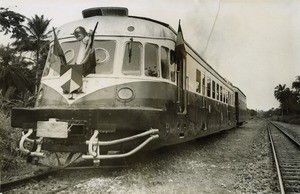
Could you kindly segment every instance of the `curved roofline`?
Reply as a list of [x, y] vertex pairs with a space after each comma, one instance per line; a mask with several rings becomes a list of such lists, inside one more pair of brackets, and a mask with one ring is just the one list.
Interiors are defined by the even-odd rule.
[[[184, 41], [187, 46], [194, 52], [197, 57], [198, 57], [210, 68], [219, 76], [221, 77], [219, 78], [222, 78], [224, 82], [229, 83], [227, 84], [232, 85], [229, 81], [217, 72], [203, 57], [191, 47], [191, 45], [185, 41]], [[135, 16], [127, 16], [130, 17], [138, 19], [142, 19], [157, 23], [162, 25], [168, 28], [177, 36], [177, 32], [168, 24], [160, 21], [145, 17]]]
[[246, 97], [246, 96], [238, 87], [234, 86], [232, 86], [240, 92]]
[[[192, 50], [193, 52], [201, 61], [199, 61], [196, 59], [194, 59], [200, 63], [202, 61], [206, 65], [217, 75], [226, 83], [233, 86], [231, 82], [230, 82], [216, 71], [201, 55], [192, 48], [190, 44], [185, 41], [184, 41], [188, 48]], [[167, 28], [173, 33], [177, 36], [177, 32], [168, 24], [157, 20], [145, 17], [135, 16], [127, 15], [129, 16], [119, 16], [122, 17], [127, 17], [131, 18], [144, 20], [156, 23], [161, 25]], [[99, 16], [102, 17], [107, 17], [105, 16]], [[82, 18], [85, 19], [87, 18]]]

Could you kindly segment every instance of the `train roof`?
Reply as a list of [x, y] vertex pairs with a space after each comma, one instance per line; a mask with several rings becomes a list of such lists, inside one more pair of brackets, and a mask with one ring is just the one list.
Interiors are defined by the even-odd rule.
[[[95, 34], [95, 37], [100, 36], [122, 36], [141, 37], [145, 37], [163, 39], [168, 39], [175, 42], [177, 33], [169, 24], [156, 20], [149, 18], [136, 16], [132, 16], [128, 15], [128, 9], [123, 7], [96, 7], [92, 8], [86, 9], [82, 11], [83, 19], [77, 20], [66, 24], [61, 26], [57, 30], [57, 35], [59, 39], [63, 39], [70, 38], [74, 37], [73, 33], [76, 28], [80, 26], [84, 27], [86, 30], [90, 30], [94, 29], [96, 23], [99, 22], [98, 27]], [[210, 71], [212, 71], [223, 80], [226, 84], [233, 86], [228, 80], [223, 77], [202, 58], [189, 44], [185, 41], [186, 46], [208, 67]], [[130, 26], [134, 27], [134, 31], [129, 31], [128, 28]], [[118, 25], [110, 25], [115, 22]]]
[[244, 95], [245, 99], [246, 97], [246, 96], [238, 87], [234, 86], [232, 87], [234, 87], [234, 91], [237, 92], [237, 91]]
[[[89, 17], [71, 22], [63, 25], [57, 28], [57, 35], [59, 39], [63, 39], [75, 37], [73, 35], [75, 29], [80, 26], [84, 27], [88, 31], [93, 30], [97, 22], [99, 22], [95, 35], [95, 37], [100, 36], [120, 36], [141, 37], [145, 37], [161, 39], [167, 39], [175, 41], [176, 35], [173, 30], [168, 24], [147, 18], [134, 16], [119, 16], [109, 15], [104, 17], [98, 15], [91, 17]], [[115, 23], [117, 25], [111, 25]], [[131, 29], [128, 28], [131, 27]]]

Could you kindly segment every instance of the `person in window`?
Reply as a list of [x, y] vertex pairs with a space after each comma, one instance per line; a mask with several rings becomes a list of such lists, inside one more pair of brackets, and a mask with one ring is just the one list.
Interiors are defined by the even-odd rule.
[[87, 35], [87, 33], [85, 29], [86, 28], [84, 28], [80, 26], [81, 27], [76, 28], [74, 32], [74, 34], [78, 41], [81, 41], [87, 45], [89, 38]]
[[157, 77], [158, 77], [158, 74], [156, 70], [155, 71], [156, 66], [155, 65], [153, 70], [152, 71], [151, 67], [150, 65], [148, 69], [146, 69], [145, 74], [146, 76]]

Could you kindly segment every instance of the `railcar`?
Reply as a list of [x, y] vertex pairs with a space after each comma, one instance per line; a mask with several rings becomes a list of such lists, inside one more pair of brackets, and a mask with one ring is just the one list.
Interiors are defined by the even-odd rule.
[[242, 125], [247, 120], [249, 115], [248, 114], [246, 100], [246, 96], [238, 87], [234, 87], [235, 96], [235, 100], [236, 114], [237, 125]]
[[[176, 51], [180, 32], [176, 33], [168, 24], [144, 17], [129, 16], [127, 8], [105, 7], [87, 9], [83, 11], [83, 19], [66, 24], [54, 30], [48, 56], [34, 108], [16, 108], [12, 110], [12, 126], [23, 129], [23, 135], [20, 141], [20, 149], [32, 157], [44, 157], [44, 150], [48, 152], [67, 152], [71, 156], [75, 153], [81, 153], [84, 159], [93, 160], [96, 165], [102, 159], [123, 158], [142, 150], [148, 150], [183, 142], [235, 127], [239, 119], [236, 101], [236, 88], [212, 68], [188, 43], [184, 42], [181, 55]], [[27, 141], [34, 144], [35, 150], [29, 150], [25, 145]]]

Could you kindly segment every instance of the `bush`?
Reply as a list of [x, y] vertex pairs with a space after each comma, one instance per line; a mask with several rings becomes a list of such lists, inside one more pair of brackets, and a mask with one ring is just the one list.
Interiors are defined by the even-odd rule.
[[31, 98], [29, 94], [24, 95], [24, 101], [20, 100], [9, 100], [9, 95], [2, 95], [1, 90], [0, 93], [0, 147], [1, 153], [0, 158], [1, 170], [6, 170], [15, 169], [23, 165], [24, 163], [24, 157], [19, 151], [19, 142], [22, 134], [20, 129], [15, 129], [11, 127], [11, 120], [10, 116], [11, 108], [14, 107], [20, 107], [26, 105], [24, 104], [28, 102], [32, 99]]
[[283, 122], [292, 124], [296, 124], [300, 125], [300, 115], [286, 115], [282, 117], [281, 115], [280, 117], [278, 116], [277, 120]]
[[10, 125], [10, 117], [6, 115], [2, 109], [0, 111], [0, 147], [1, 153], [2, 153], [0, 157], [1, 167], [2, 170], [7, 170], [11, 169], [18, 168], [19, 164], [19, 162], [22, 158], [20, 153], [18, 150], [18, 145], [21, 135], [21, 130], [14, 130]]

